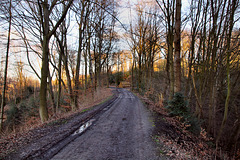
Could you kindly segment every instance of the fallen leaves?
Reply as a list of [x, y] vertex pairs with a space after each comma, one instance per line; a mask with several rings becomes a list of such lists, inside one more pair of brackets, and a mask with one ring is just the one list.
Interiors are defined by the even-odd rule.
[[[42, 124], [39, 117], [30, 117], [25, 125], [21, 131], [22, 132], [10, 133], [1, 133], [0, 146], [0, 159], [4, 159], [5, 156], [15, 151], [24, 146], [27, 146], [28, 144], [35, 143], [35, 141], [48, 134], [54, 131], [58, 127], [66, 123], [66, 119], [70, 118], [78, 114], [76, 113], [71, 111], [66, 113], [52, 116], [50, 120], [46, 124]], [[87, 95], [80, 98], [82, 104], [78, 111], [79, 113], [85, 109], [89, 108], [102, 102], [108, 98], [112, 95], [113, 95], [112, 90], [108, 88], [102, 88], [99, 92], [94, 94], [94, 101], [92, 98], [92, 93], [87, 93]]]
[[[201, 131], [199, 135], [195, 135], [186, 129], [189, 127], [189, 124], [184, 123], [181, 121], [182, 117], [170, 117], [164, 107], [158, 105], [149, 100], [146, 96], [142, 97], [138, 95], [145, 103], [150, 110], [157, 112], [155, 123], [155, 129], [154, 134], [155, 134], [154, 138], [161, 148], [160, 149], [160, 154], [164, 154], [172, 159], [199, 159], [215, 159], [215, 148], [207, 144], [214, 144], [213, 139], [207, 135], [206, 129], [201, 128]], [[226, 153], [223, 158], [217, 155], [219, 159], [228, 159]]]

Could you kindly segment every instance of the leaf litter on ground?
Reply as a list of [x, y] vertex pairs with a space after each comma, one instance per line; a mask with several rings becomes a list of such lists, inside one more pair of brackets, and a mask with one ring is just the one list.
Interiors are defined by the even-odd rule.
[[79, 106], [79, 110], [75, 112], [69, 111], [71, 112], [62, 113], [51, 117], [50, 120], [45, 123], [41, 123], [39, 117], [35, 117], [35, 123], [30, 126], [26, 124], [26, 125], [22, 127], [23, 129], [17, 132], [7, 133], [1, 133], [0, 136], [0, 159], [5, 159], [6, 156], [15, 152], [21, 148], [22, 147], [34, 142], [35, 141], [48, 134], [53, 131], [61, 125], [68, 122], [68, 120], [72, 118], [75, 115], [84, 111], [86, 111], [96, 105], [104, 101], [113, 95], [112, 90], [113, 89], [107, 88], [103, 88], [97, 92], [94, 96], [94, 100], [92, 100], [91, 96], [93, 95], [90, 93], [85, 96], [82, 96], [80, 100], [78, 101], [82, 101], [81, 106]]
[[225, 159], [223, 160], [232, 159], [226, 153], [216, 154], [216, 150], [214, 146], [215, 144], [212, 138], [208, 136], [206, 131], [202, 127], [199, 135], [194, 134], [187, 130], [188, 125], [181, 122], [181, 117], [171, 117], [167, 111], [164, 107], [162, 103], [155, 103], [146, 96], [141, 96], [140, 94], [136, 93], [142, 100], [151, 111], [152, 109], [155, 119], [154, 123], [155, 128], [153, 132], [153, 138], [158, 145], [159, 149], [159, 154], [165, 155], [172, 159]]

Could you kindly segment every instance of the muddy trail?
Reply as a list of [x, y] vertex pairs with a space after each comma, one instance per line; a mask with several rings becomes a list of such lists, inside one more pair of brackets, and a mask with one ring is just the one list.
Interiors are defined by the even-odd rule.
[[148, 110], [136, 96], [126, 89], [114, 89], [115, 94], [113, 98], [104, 103], [101, 104], [94, 107], [90, 110], [83, 113], [76, 114], [68, 119], [61, 121], [65, 122], [56, 125], [36, 130], [35, 133], [40, 132], [44, 136], [40, 136], [27, 145], [22, 147], [14, 153], [7, 156], [6, 159], [43, 159], [64, 160], [68, 159], [70, 160], [74, 159], [85, 160], [89, 159], [93, 160], [120, 159], [145, 160], [166, 159], [163, 157], [159, 157], [156, 145], [153, 140], [154, 120], [153, 114]]
[[98, 115], [91, 120], [92, 125], [80, 136], [70, 143], [59, 152], [52, 158], [53, 160], [78, 159], [86, 160], [89, 159], [93, 160], [128, 159], [142, 160], [149, 159], [159, 159], [161, 158], [156, 156], [155, 147], [152, 141], [151, 135], [152, 131], [151, 115], [143, 105], [139, 99], [134, 95], [130, 92], [124, 89], [118, 89], [118, 96], [116, 100], [110, 105], [105, 108], [103, 113]]

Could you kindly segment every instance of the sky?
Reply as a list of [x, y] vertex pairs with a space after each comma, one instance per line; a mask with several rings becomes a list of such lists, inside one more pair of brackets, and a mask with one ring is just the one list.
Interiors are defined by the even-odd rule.
[[[133, 9], [138, 0], [120, 0], [119, 3], [119, 14], [118, 18], [121, 23], [126, 26], [128, 26], [131, 20], [134, 20], [134, 18], [130, 16], [130, 8], [133, 16], [134, 15], [134, 11]], [[21, 61], [25, 62], [24, 69], [24, 71], [26, 75], [36, 77], [31, 68], [29, 66], [28, 68], [28, 63], [26, 58], [26, 54], [21, 54], [18, 53], [14, 54], [10, 54], [9, 71], [9, 76], [11, 77], [16, 76], [16, 66], [15, 68], [16, 61]], [[73, 22], [70, 27], [69, 37], [68, 42], [69, 48], [71, 48], [75, 50], [77, 50], [78, 37], [77, 36], [77, 28], [78, 28], [77, 24]], [[129, 48], [128, 44], [126, 40], [127, 39], [121, 39], [118, 43], [119, 50], [128, 50]], [[41, 64], [40, 60], [36, 60], [39, 59], [33, 56], [35, 55], [31, 55], [32, 62], [37, 70], [40, 74], [40, 64]], [[4, 43], [0, 41], [0, 48], [1, 52], [0, 61], [3, 61], [2, 56], [5, 55], [6, 51], [5, 43]], [[118, 33], [122, 36], [126, 32], [122, 27], [120, 23], [118, 21], [116, 29]], [[189, 6], [188, 0], [182, 0], [182, 12], [186, 11]], [[12, 41], [11, 44], [12, 46], [16, 45], [17, 41]], [[11, 53], [17, 50], [22, 50], [18, 48], [14, 48], [16, 49], [12, 49]], [[1, 28], [0, 26], [0, 33], [2, 34], [6, 34], [6, 32], [4, 33]], [[12, 39], [17, 38], [12, 35]], [[148, 2], [152, 0], [144, 0]]]
[[[139, 1], [143, 1], [147, 3], [154, 2], [156, 1], [154, 0], [120, 0], [119, 3], [119, 19], [123, 25], [128, 26], [133, 19], [134, 22], [134, 16], [136, 16], [135, 12], [134, 11], [135, 6]], [[189, 9], [190, 0], [182, 0], [182, 15], [186, 15]], [[128, 42], [127, 44], [126, 39], [121, 39], [120, 43], [120, 47], [124, 49], [129, 49]], [[119, 23], [119, 32], [122, 36], [125, 32], [125, 31]], [[130, 15], [130, 9], [131, 11], [132, 18]], [[161, 1], [163, 0], [158, 0]]]

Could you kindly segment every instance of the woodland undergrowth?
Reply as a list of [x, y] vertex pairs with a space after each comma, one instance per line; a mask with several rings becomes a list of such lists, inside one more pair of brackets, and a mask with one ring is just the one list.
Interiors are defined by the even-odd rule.
[[[66, 111], [66, 108], [70, 108], [66, 104], [61, 106], [62, 108], [55, 114], [52, 113], [51, 106], [49, 106], [49, 114], [51, 115], [48, 121], [44, 123], [42, 123], [38, 115], [38, 110], [36, 106], [32, 106], [32, 108], [26, 108], [26, 106], [29, 107], [29, 103], [28, 105], [25, 104], [25, 108], [24, 118], [21, 122], [16, 120], [22, 118], [16, 115], [13, 115], [17, 112], [11, 113], [13, 117], [16, 121], [10, 121], [18, 123], [16, 125], [10, 124], [12, 129], [8, 129], [1, 133], [0, 144], [0, 159], [6, 155], [16, 150], [20, 147], [29, 143], [38, 137], [43, 135], [45, 133], [39, 132], [37, 136], [35, 131], [33, 136], [31, 130], [43, 128], [49, 126], [53, 126], [60, 125], [64, 123], [67, 123], [67, 119], [74, 115], [79, 113], [84, 112], [90, 109], [94, 106], [110, 98], [113, 94], [110, 88], [102, 88], [94, 93], [94, 98], [92, 93], [90, 92], [85, 95], [80, 96], [79, 101], [80, 106], [77, 111]], [[14, 106], [16, 111], [20, 110], [22, 104]], [[23, 102], [26, 103], [33, 102], [32, 98]]]
[[143, 95], [137, 94], [151, 111], [152, 110], [155, 116], [154, 125], [154, 130], [153, 137], [154, 141], [158, 144], [158, 150], [159, 154], [167, 156], [171, 159], [225, 159], [223, 160], [230, 159], [235, 159], [239, 158], [239, 153], [233, 157], [230, 157], [226, 151], [220, 151], [216, 152], [214, 140], [209, 136], [205, 130], [199, 126], [199, 132], [196, 132], [196, 130], [192, 130], [192, 128], [196, 128], [196, 126], [190, 126], [192, 125], [196, 125], [196, 123], [191, 122], [195, 117], [191, 116], [189, 111], [183, 109], [184, 113], [179, 113], [175, 110], [169, 110], [169, 105], [175, 102], [166, 103], [160, 94], [158, 100], [154, 101], [149, 98], [149, 93], [147, 92]]

